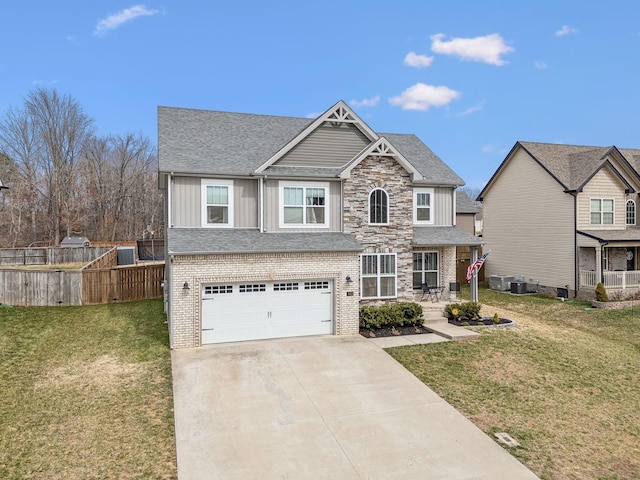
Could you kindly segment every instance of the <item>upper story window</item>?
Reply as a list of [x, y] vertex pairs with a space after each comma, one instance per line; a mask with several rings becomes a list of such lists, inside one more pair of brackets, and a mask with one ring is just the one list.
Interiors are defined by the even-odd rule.
[[286, 182], [281, 182], [280, 187], [281, 191], [280, 200], [280, 227], [328, 227], [328, 222], [327, 213], [329, 188], [328, 184], [309, 184]]
[[233, 180], [223, 180], [203, 179], [201, 183], [202, 187], [202, 226], [207, 227], [233, 227]]
[[614, 199], [592, 199], [590, 201], [590, 223], [593, 225], [612, 225], [614, 222]]
[[374, 254], [361, 254], [361, 286], [362, 298], [389, 298], [397, 296], [397, 284], [396, 280], [397, 274], [395, 253], [389, 254], [376, 253]]
[[376, 188], [369, 194], [369, 224], [389, 224], [389, 214], [388, 195], [386, 191], [380, 188]]
[[636, 206], [634, 201], [629, 199], [626, 203], [626, 224], [629, 225], [635, 225], [636, 223]]
[[434, 192], [433, 188], [414, 188], [413, 209], [413, 213], [414, 223], [419, 224], [433, 224], [434, 222], [433, 214]]

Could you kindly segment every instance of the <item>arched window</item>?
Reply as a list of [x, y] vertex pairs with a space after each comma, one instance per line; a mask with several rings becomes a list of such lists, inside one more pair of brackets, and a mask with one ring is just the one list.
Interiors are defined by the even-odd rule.
[[626, 224], [629, 225], [635, 225], [636, 223], [636, 213], [635, 202], [632, 200], [628, 200], [626, 203]]
[[370, 192], [369, 201], [369, 224], [388, 224], [388, 195], [385, 190], [378, 188]]

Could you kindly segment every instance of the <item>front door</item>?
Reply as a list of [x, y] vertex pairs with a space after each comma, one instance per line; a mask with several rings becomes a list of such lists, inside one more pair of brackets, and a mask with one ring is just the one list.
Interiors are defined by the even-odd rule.
[[635, 268], [636, 262], [636, 248], [634, 247], [628, 247], [627, 250], [626, 254], [627, 264], [626, 270], [628, 271], [632, 271], [636, 270], [636, 266]]

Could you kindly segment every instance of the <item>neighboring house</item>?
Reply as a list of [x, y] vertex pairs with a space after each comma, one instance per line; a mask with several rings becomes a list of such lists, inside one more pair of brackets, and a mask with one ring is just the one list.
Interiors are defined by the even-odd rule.
[[376, 133], [341, 100], [316, 119], [284, 117], [159, 107], [159, 177], [167, 203], [166, 264], [165, 291], [172, 348], [197, 346], [201, 344], [304, 335], [357, 333], [360, 305], [420, 299], [422, 282], [444, 286], [454, 279], [456, 245], [480, 245], [483, 241], [455, 227], [456, 188], [464, 182], [414, 135]]
[[485, 263], [486, 275], [521, 275], [531, 288], [556, 291], [586, 298], [593, 297], [595, 285], [602, 280], [608, 289], [618, 289], [621, 296], [640, 285], [640, 263], [637, 259], [640, 245], [640, 230], [637, 217], [638, 192], [640, 188], [640, 150], [523, 142], [517, 142], [478, 197], [483, 203], [483, 237], [492, 253]]
[[[456, 226], [466, 232], [472, 235], [477, 235], [476, 227], [477, 223], [477, 216], [479, 209], [474, 202], [463, 190], [456, 191]], [[456, 246], [456, 281], [461, 284], [467, 283], [466, 276], [467, 268], [471, 263], [473, 246], [467, 245]], [[478, 281], [484, 281], [484, 270], [480, 269], [477, 274], [478, 276]]]

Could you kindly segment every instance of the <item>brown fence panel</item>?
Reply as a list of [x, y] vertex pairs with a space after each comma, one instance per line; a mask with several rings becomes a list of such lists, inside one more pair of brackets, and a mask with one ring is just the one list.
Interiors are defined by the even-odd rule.
[[0, 303], [19, 306], [44, 306], [67, 305], [81, 305], [81, 285], [82, 279], [80, 271], [58, 270], [7, 270], [0, 270]]
[[164, 279], [164, 263], [156, 263], [152, 264], [142, 264], [131, 266], [124, 266], [112, 268], [83, 270], [82, 304], [93, 304], [139, 300], [153, 298], [159, 298], [163, 296], [162, 283]]
[[[467, 270], [471, 262], [471, 248], [467, 246], [459, 246], [456, 250], [456, 280], [462, 284], [467, 284], [466, 276]], [[482, 268], [477, 272], [478, 282], [484, 282], [485, 280], [484, 268]], [[482, 256], [482, 248], [478, 247], [478, 257]]]

